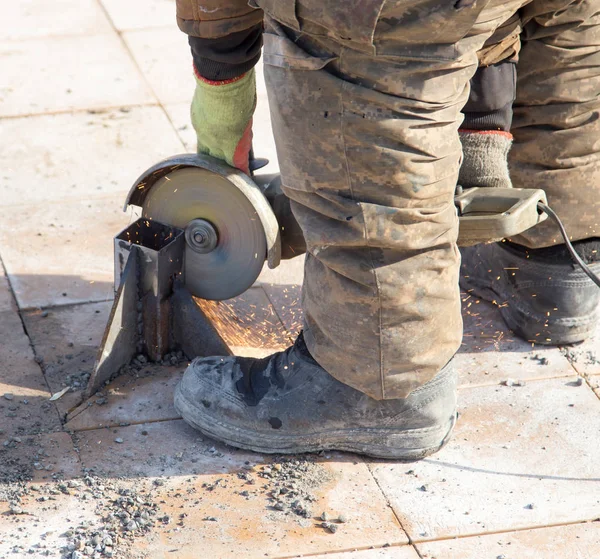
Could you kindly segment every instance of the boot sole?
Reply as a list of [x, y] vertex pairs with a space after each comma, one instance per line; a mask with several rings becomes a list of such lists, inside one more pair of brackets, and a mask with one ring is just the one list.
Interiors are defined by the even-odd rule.
[[175, 407], [186, 423], [210, 437], [234, 447], [266, 454], [292, 454], [311, 453], [328, 450], [346, 451], [376, 458], [391, 459], [408, 462], [417, 461], [438, 451], [450, 440], [452, 431], [456, 422], [457, 414], [452, 417], [449, 428], [438, 444], [420, 448], [410, 444], [416, 442], [421, 437], [431, 438], [432, 429], [414, 429], [407, 432], [395, 432], [390, 429], [376, 428], [353, 429], [329, 431], [307, 435], [269, 435], [218, 422], [211, 416], [185, 398], [177, 384], [174, 400]]
[[[535, 316], [524, 311], [514, 304], [506, 306], [498, 307], [501, 315], [507, 326], [520, 337], [527, 341], [542, 345], [558, 346], [579, 343], [591, 337], [595, 330], [599, 314], [595, 312], [583, 317], [555, 319], [548, 317]], [[509, 300], [509, 294], [498, 293], [488, 286], [483, 285], [469, 279], [461, 281], [461, 287], [480, 298], [490, 302], [497, 300]]]

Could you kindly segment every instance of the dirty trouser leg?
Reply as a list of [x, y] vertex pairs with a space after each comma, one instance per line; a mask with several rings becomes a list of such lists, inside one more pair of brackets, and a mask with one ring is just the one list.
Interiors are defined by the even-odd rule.
[[285, 4], [266, 0], [257, 3], [273, 18], [268, 17], [264, 56], [267, 84], [283, 184], [308, 243], [303, 298], [306, 343], [318, 363], [339, 380], [378, 399], [401, 398], [433, 377], [452, 357], [460, 345], [462, 332], [458, 283], [457, 219], [453, 199], [461, 153], [458, 130], [462, 118], [460, 112], [468, 97], [468, 83], [478, 65], [476, 52], [497, 26], [510, 17], [523, 2], [478, 2], [458, 11], [462, 3], [412, 2], [409, 10], [404, 2], [365, 1], [354, 6], [358, 19], [344, 17], [353, 9], [342, 3], [310, 0], [298, 0], [294, 11]]
[[[572, 240], [600, 237], [600, 78], [600, 2], [596, 0], [535, 0], [521, 12], [524, 26], [523, 45], [517, 70], [517, 96], [513, 125], [514, 143], [510, 158], [513, 186], [524, 188], [541, 188], [546, 191], [550, 204], [562, 219]], [[533, 248], [539, 248], [563, 242], [556, 226], [549, 220], [511, 240]]]

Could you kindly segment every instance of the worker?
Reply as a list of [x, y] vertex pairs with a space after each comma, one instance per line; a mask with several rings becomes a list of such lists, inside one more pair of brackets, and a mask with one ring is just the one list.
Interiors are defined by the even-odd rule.
[[264, 42], [265, 77], [283, 187], [307, 245], [302, 301], [305, 327], [291, 348], [266, 358], [212, 357], [193, 360], [176, 390], [175, 403], [184, 420], [208, 435], [236, 447], [269, 453], [293, 453], [337, 449], [379, 457], [414, 461], [438, 450], [447, 442], [456, 420], [457, 375], [452, 360], [463, 338], [459, 277], [468, 291], [498, 303], [509, 326], [525, 339], [548, 344], [570, 343], [588, 338], [597, 323], [598, 290], [584, 274], [573, 267], [555, 225], [549, 220], [508, 241], [463, 249], [462, 267], [457, 241], [458, 219], [453, 200], [456, 186], [509, 186], [544, 189], [584, 260], [599, 271], [597, 219], [600, 207], [600, 3], [595, 0], [250, 0], [177, 0], [178, 26], [189, 35], [197, 85], [192, 104], [192, 120], [198, 136], [198, 149], [249, 173], [252, 117], [256, 103], [255, 68]]

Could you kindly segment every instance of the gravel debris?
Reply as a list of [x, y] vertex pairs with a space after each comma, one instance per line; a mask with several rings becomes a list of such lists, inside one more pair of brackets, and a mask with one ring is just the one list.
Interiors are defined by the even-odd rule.
[[321, 526], [328, 531], [333, 534], [337, 532], [338, 528], [337, 524], [327, 522], [323, 522], [322, 524], [321, 522]]
[[511, 387], [520, 387], [525, 386], [525, 382], [523, 380], [517, 379], [507, 378], [509, 379], [502, 380], [500, 383], [501, 385]]
[[5, 393], [3, 397], [5, 398], [3, 399], [10, 401], [14, 399], [14, 398], [13, 394], [9, 393]]
[[533, 360], [537, 361], [539, 365], [546, 366], [550, 364], [550, 362], [547, 357], [542, 356], [539, 354], [535, 354], [535, 355], [528, 357], [532, 360]]
[[[312, 507], [317, 499], [314, 492], [318, 487], [332, 479], [331, 473], [311, 456], [299, 458], [282, 457], [275, 464], [264, 466], [258, 470], [258, 476], [266, 483], [260, 489], [266, 494], [270, 509], [287, 517], [296, 518], [302, 525], [305, 520], [313, 517]], [[249, 474], [241, 473], [237, 475], [242, 479], [248, 478], [247, 483], [252, 483], [253, 479]], [[324, 520], [323, 516], [324, 512], [319, 519]]]

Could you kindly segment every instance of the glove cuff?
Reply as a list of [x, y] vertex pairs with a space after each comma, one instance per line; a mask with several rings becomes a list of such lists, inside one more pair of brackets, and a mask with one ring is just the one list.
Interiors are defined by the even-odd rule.
[[477, 187], [495, 187], [508, 188], [512, 187], [508, 166], [508, 154], [511, 148], [513, 137], [509, 132], [490, 130], [483, 131], [477, 130], [464, 130], [460, 129], [459, 134], [463, 150], [463, 159], [460, 170], [458, 184], [466, 188]]

